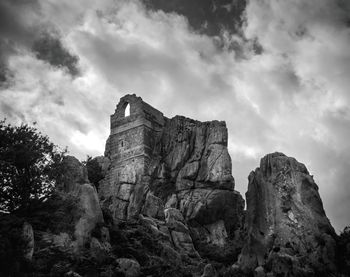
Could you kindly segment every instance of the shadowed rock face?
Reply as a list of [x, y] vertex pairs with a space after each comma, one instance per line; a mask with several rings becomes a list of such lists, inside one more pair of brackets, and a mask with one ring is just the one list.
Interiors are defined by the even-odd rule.
[[62, 167], [64, 170], [64, 176], [62, 177], [63, 185], [60, 187], [62, 196], [69, 195], [77, 199], [78, 205], [78, 209], [71, 210], [77, 220], [78, 221], [74, 222], [75, 226], [74, 237], [76, 241], [76, 248], [77, 250], [83, 247], [85, 243], [90, 240], [91, 231], [93, 230], [98, 223], [104, 222], [101, 208], [99, 203], [99, 199], [95, 187], [90, 184], [88, 180], [87, 171], [84, 165], [79, 162], [74, 156], [66, 156], [62, 163]]
[[[166, 121], [162, 136], [157, 144], [159, 147], [156, 151], [148, 169], [151, 177], [150, 185], [152, 190], [166, 202], [166, 206], [179, 208], [187, 221], [196, 221], [201, 224], [209, 224], [231, 215], [233, 204], [239, 193], [234, 191], [234, 180], [231, 173], [231, 160], [227, 150], [227, 130], [224, 122], [212, 121], [214, 122], [199, 122], [186, 118], [177, 116], [174, 118]], [[226, 222], [232, 225], [233, 223]]]
[[[234, 190], [234, 181], [231, 170], [231, 160], [227, 148], [227, 130], [225, 122], [214, 121], [208, 122], [201, 122], [180, 116], [168, 119], [161, 113], [134, 95], [128, 95], [123, 97], [117, 107], [115, 114], [111, 116], [111, 133], [106, 144], [105, 156], [110, 160], [110, 165], [103, 180], [99, 183], [99, 195], [104, 210], [110, 213], [114, 221], [127, 220], [132, 220], [142, 215], [164, 221], [164, 209], [172, 208], [180, 211], [184, 219], [185, 228], [171, 232], [184, 232], [175, 236], [186, 242], [186, 249], [192, 249], [192, 243], [204, 252], [212, 252], [212, 255], [228, 257], [232, 260], [241, 246], [230, 247], [229, 251], [222, 251], [229, 243], [238, 239], [237, 231], [242, 225], [244, 201], [240, 194]], [[125, 116], [125, 109], [130, 104], [130, 116]], [[210, 250], [203, 246], [213, 246]], [[214, 253], [214, 247], [218, 253]]]
[[271, 272], [275, 275], [282, 274], [281, 276], [314, 276], [314, 274], [327, 274], [335, 270], [334, 264], [335, 260], [335, 235], [334, 230], [325, 214], [321, 200], [318, 192], [318, 188], [305, 166], [296, 160], [281, 153], [273, 153], [261, 158], [260, 167], [250, 173], [249, 178], [248, 192], [246, 193], [247, 205], [246, 223], [248, 232], [248, 239], [242, 252], [239, 264], [241, 268], [248, 272], [252, 272], [258, 267], [261, 272], [262, 268], [267, 272]]
[[219, 260], [234, 259], [240, 246], [236, 241], [229, 249], [224, 250], [231, 241], [238, 240], [236, 232], [241, 226], [244, 205], [244, 201], [239, 193], [234, 190], [234, 179], [231, 172], [231, 160], [227, 148], [227, 131], [225, 123], [217, 121], [207, 122], [195, 121], [181, 116], [177, 116], [166, 121], [162, 134], [157, 144], [156, 153], [149, 167], [149, 174], [151, 178], [150, 188], [164, 200], [165, 206], [179, 209], [183, 215], [189, 228], [194, 243], [201, 255], [214, 257]]

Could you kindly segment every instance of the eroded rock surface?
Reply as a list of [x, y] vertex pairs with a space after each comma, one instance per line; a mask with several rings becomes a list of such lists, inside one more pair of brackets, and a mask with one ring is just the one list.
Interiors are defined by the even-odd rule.
[[62, 191], [61, 193], [63, 197], [66, 194], [76, 199], [77, 203], [77, 208], [72, 211], [76, 220], [75, 225], [74, 237], [75, 241], [75, 248], [78, 249], [82, 247], [90, 238], [91, 232], [98, 223], [103, 223], [104, 221], [97, 192], [94, 186], [89, 183], [88, 178], [87, 171], [84, 165], [79, 162], [74, 156], [68, 156], [63, 159], [62, 165], [64, 172], [62, 179], [63, 186], [60, 187]]
[[91, 184], [83, 184], [78, 187], [79, 189], [74, 193], [79, 200], [80, 216], [78, 221], [75, 226], [75, 232], [74, 234], [79, 246], [83, 246], [86, 241], [88, 241], [92, 230], [94, 229], [97, 224], [103, 222], [103, 218], [102, 211], [100, 207], [98, 198], [96, 190]]
[[248, 232], [248, 240], [242, 252], [240, 263], [241, 268], [248, 272], [254, 272], [258, 276], [263, 276], [264, 272], [271, 272], [275, 276], [315, 276], [315, 274], [331, 274], [335, 269], [335, 233], [326, 215], [318, 192], [318, 188], [305, 166], [296, 160], [281, 153], [273, 153], [261, 158], [260, 167], [250, 173], [248, 190], [246, 194], [247, 202], [247, 214], [246, 221]]
[[[232, 242], [238, 239], [237, 231], [242, 227], [244, 201], [240, 194], [234, 190], [234, 180], [231, 170], [231, 160], [227, 148], [227, 130], [225, 122], [214, 121], [208, 122], [201, 122], [180, 116], [168, 119], [161, 113], [134, 95], [127, 95], [121, 99], [115, 112], [111, 117], [111, 133], [106, 144], [105, 156], [110, 161], [109, 168], [99, 186], [99, 195], [104, 210], [110, 213], [115, 222], [137, 219], [141, 215], [165, 221], [164, 209], [174, 208], [181, 213], [183, 220], [178, 221], [176, 228], [170, 230], [172, 240], [176, 247], [187, 250], [188, 255], [196, 255], [193, 244], [206, 255], [216, 247], [217, 251], [213, 256], [227, 256], [228, 252], [221, 251], [228, 246], [230, 259], [237, 255], [241, 245]], [[130, 105], [130, 116], [125, 116], [124, 111], [127, 105]], [[214, 246], [207, 249], [205, 245]]]
[[216, 121], [210, 122], [199, 122], [183, 117], [178, 116], [166, 121], [162, 135], [159, 140], [157, 153], [152, 160], [148, 169], [151, 177], [150, 188], [164, 200], [166, 207], [171, 207], [180, 210], [190, 231], [191, 236], [197, 249], [205, 256], [209, 254], [213, 257], [220, 258], [229, 254], [231, 260], [238, 252], [240, 245], [236, 244], [229, 252], [223, 250], [237, 237], [235, 233], [241, 226], [244, 201], [239, 193], [234, 190], [234, 181], [231, 171], [231, 160], [227, 150], [227, 131], [225, 123]]
[[193, 242], [191, 237], [190, 232], [182, 215], [180, 211], [174, 208], [169, 208], [165, 210], [166, 224], [168, 228], [171, 240], [174, 246], [178, 251], [186, 253], [193, 257], [199, 257], [199, 255], [194, 248]]

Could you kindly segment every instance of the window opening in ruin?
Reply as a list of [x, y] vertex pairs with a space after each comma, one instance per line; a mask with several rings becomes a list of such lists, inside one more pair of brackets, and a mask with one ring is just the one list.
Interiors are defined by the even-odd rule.
[[125, 109], [124, 117], [125, 115], [125, 117], [130, 116], [130, 104], [128, 103]]

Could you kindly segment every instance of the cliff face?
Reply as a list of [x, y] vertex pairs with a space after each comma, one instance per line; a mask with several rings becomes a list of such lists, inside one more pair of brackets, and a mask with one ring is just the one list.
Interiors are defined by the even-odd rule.
[[326, 215], [318, 192], [318, 188], [305, 166], [294, 159], [281, 153], [273, 153], [261, 158], [260, 167], [250, 173], [249, 178], [248, 192], [246, 193], [247, 205], [247, 214], [246, 221], [248, 233], [248, 239], [242, 253], [239, 266], [249, 273], [253, 270], [271, 272], [272, 276], [315, 276], [315, 274], [326, 276], [335, 270], [335, 233]]
[[[169, 209], [178, 210], [182, 219], [176, 220], [184, 225], [181, 230], [169, 228], [170, 238], [176, 248], [181, 248], [191, 254], [196, 252], [192, 245], [203, 255], [211, 255], [221, 259], [235, 259], [241, 246], [239, 230], [242, 226], [244, 201], [240, 194], [234, 190], [234, 179], [231, 172], [231, 161], [227, 148], [227, 129], [225, 123], [216, 121], [208, 122], [200, 122], [179, 116], [169, 119], [134, 95], [128, 95], [121, 99], [112, 118], [111, 133], [106, 145], [105, 157], [111, 162], [105, 178], [100, 183], [99, 193], [103, 208], [111, 213], [112, 218], [117, 222], [121, 220], [133, 220], [140, 215], [164, 221]], [[124, 111], [130, 104], [130, 116], [124, 117]], [[235, 246], [225, 247], [229, 244]], [[184, 242], [187, 246], [183, 247]]]
[[[227, 148], [227, 129], [225, 123], [216, 121], [208, 122], [200, 122], [177, 116], [165, 121], [164, 128], [158, 141], [148, 170], [150, 178], [150, 192], [163, 200], [166, 208], [174, 208], [180, 210], [190, 230], [191, 236], [198, 251], [203, 255], [207, 255], [219, 259], [234, 258], [237, 253], [239, 247], [237, 230], [241, 228], [243, 213], [244, 201], [240, 194], [234, 190], [234, 179], [231, 172], [231, 160]], [[224, 250], [228, 243], [236, 241], [236, 247]]]

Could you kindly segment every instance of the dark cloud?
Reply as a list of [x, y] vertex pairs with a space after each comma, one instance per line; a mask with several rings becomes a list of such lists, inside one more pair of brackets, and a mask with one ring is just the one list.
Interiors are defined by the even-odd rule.
[[59, 68], [65, 68], [72, 76], [76, 76], [79, 72], [77, 65], [78, 61], [77, 56], [71, 54], [63, 45], [58, 35], [55, 27], [52, 23], [43, 21], [41, 5], [40, 1], [34, 0], [2, 0], [0, 3], [0, 83], [4, 86], [8, 78], [10, 72], [8, 68], [8, 60], [10, 56], [18, 54], [21, 50], [33, 50], [39, 59], [49, 62], [50, 64]]
[[211, 36], [219, 36], [222, 31], [227, 31], [231, 33], [237, 33], [240, 29], [242, 22], [242, 14], [245, 10], [246, 2], [245, 0], [194, 0], [190, 1], [186, 0], [175, 0], [171, 1], [165, 0], [143, 0], [147, 7], [153, 10], [161, 10], [168, 13], [174, 12], [184, 16], [188, 19], [190, 26], [195, 30], [201, 33]]
[[8, 77], [9, 73], [7, 68], [3, 62], [1, 60], [0, 63], [0, 87], [2, 87], [6, 86], [6, 82], [8, 79]]
[[38, 39], [33, 42], [32, 50], [36, 55], [37, 58], [50, 63], [50, 64], [59, 68], [66, 68], [72, 76], [76, 76], [79, 74], [78, 63], [78, 58], [76, 55], [72, 55], [69, 51], [64, 48], [59, 38], [53, 36], [47, 33], [43, 33]]
[[38, 6], [36, 1], [16, 1], [4, 0], [0, 2], [0, 80], [1, 86], [4, 86], [6, 81], [8, 80], [9, 69], [7, 68], [8, 58], [11, 55], [16, 53], [18, 49], [18, 44], [27, 46], [31, 44], [34, 36], [34, 33], [30, 26], [26, 23], [24, 18], [28, 18], [35, 13], [34, 9]]
[[185, 17], [189, 24], [191, 30], [200, 34], [204, 34], [212, 37], [215, 44], [219, 49], [232, 52], [237, 60], [246, 59], [248, 54], [252, 52], [259, 56], [264, 50], [256, 38], [247, 39], [242, 29], [245, 22], [245, 9], [247, 4], [247, 0], [175, 0], [171, 1], [163, 0], [142, 0], [148, 9], [152, 11], [162, 11], [168, 13], [174, 13]]
[[[40, 27], [34, 23], [38, 19], [40, 7], [38, 1], [34, 0], [13, 0], [15, 1], [7, 0], [2, 0], [0, 3], [0, 32], [4, 41], [4, 37], [5, 38], [12, 41], [21, 41], [23, 44], [27, 41], [32, 41], [35, 32], [35, 28]], [[12, 42], [8, 42], [9, 45]]]

